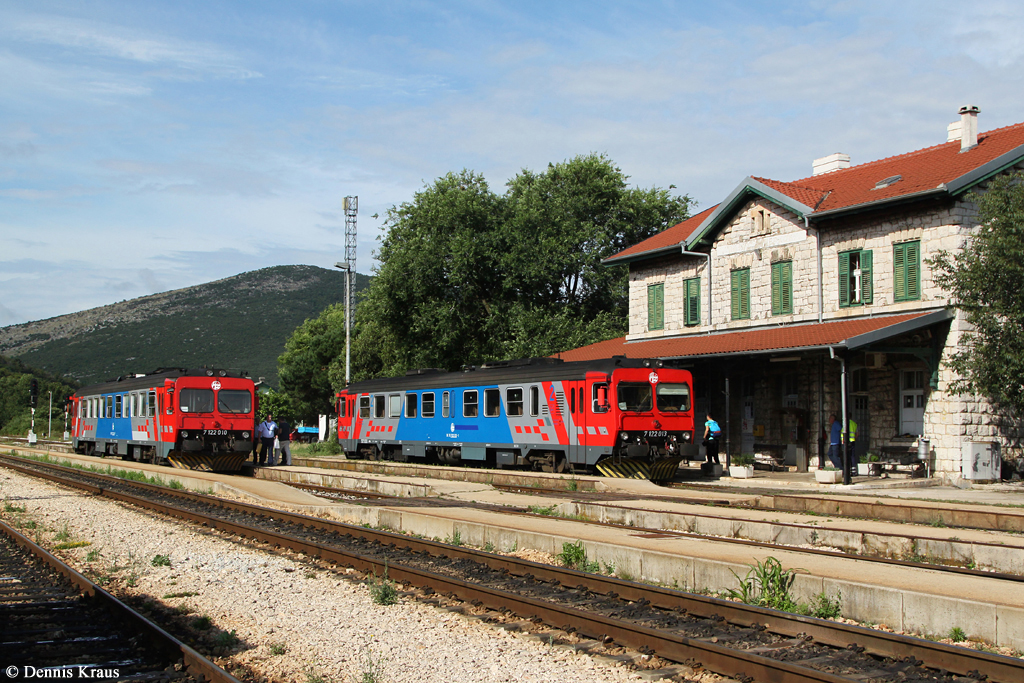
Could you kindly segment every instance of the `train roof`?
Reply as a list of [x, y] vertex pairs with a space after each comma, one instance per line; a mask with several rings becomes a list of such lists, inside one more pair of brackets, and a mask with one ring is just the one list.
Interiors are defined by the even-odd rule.
[[369, 393], [385, 391], [429, 389], [433, 388], [488, 385], [557, 380], [583, 380], [589, 372], [602, 372], [610, 375], [614, 370], [622, 368], [662, 368], [662, 361], [655, 359], [631, 359], [624, 356], [598, 360], [567, 362], [554, 358], [536, 358], [486, 363], [479, 367], [471, 366], [459, 372], [452, 372], [431, 368], [409, 371], [405, 376], [367, 380], [350, 384], [345, 390], [351, 393]]
[[165, 379], [174, 379], [182, 377], [226, 377], [242, 379], [249, 379], [248, 377], [218, 369], [204, 368], [189, 369], [185, 368], [159, 368], [151, 373], [126, 375], [100, 383], [80, 388], [72, 396], [83, 396], [151, 388], [155, 386], [162, 386]]

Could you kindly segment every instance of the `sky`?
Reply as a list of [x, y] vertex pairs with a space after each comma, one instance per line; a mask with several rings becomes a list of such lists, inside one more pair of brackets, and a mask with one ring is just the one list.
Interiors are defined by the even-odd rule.
[[788, 181], [809, 176], [812, 159], [843, 151], [857, 164], [945, 142], [945, 130], [964, 103], [980, 106], [980, 132], [1024, 121], [1024, 3], [1013, 1], [716, 2], [394, 1], [192, 2], [5, 0], [0, 6], [0, 326], [42, 319], [276, 265], [311, 264], [329, 268], [344, 258], [343, 196], [359, 196], [357, 271], [369, 274], [386, 212], [449, 171], [476, 170], [499, 192], [514, 174], [588, 153], [607, 154], [639, 187], [675, 187], [705, 208], [718, 202], [749, 174]]

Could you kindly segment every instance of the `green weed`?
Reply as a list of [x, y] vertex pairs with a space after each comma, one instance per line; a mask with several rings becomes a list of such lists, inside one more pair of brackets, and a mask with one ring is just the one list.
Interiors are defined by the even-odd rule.
[[65, 550], [89, 546], [92, 542], [84, 541], [70, 541], [58, 544], [53, 547], [53, 550]]
[[277, 656], [285, 654], [287, 651], [287, 645], [284, 643], [274, 643], [269, 645], [269, 653], [273, 656]]
[[398, 603], [398, 592], [394, 583], [388, 578], [388, 566], [386, 561], [385, 563], [383, 577], [379, 578], [375, 575], [369, 582], [369, 588], [372, 601], [376, 604], [386, 606]]
[[214, 640], [214, 644], [219, 647], [226, 648], [234, 647], [238, 642], [237, 632], [234, 629], [229, 632], [225, 631], [218, 633]]
[[170, 559], [168, 555], [157, 554], [152, 558], [151, 563], [152, 566], [157, 567], [163, 566], [170, 567], [171, 563]]
[[948, 638], [954, 642], [962, 642], [967, 640], [967, 636], [963, 629], [959, 627], [953, 627], [948, 634]]
[[88, 552], [86, 556], [86, 562], [94, 562], [99, 559], [101, 554], [100, 549], [93, 549]]
[[527, 511], [533, 514], [548, 516], [554, 516], [556, 513], [556, 506], [554, 505], [544, 507], [533, 505], [527, 507]]
[[796, 611], [799, 606], [792, 597], [790, 591], [795, 580], [796, 572], [790, 569], [783, 569], [777, 558], [769, 557], [763, 561], [751, 565], [745, 577], [741, 579], [737, 573], [732, 572], [739, 582], [739, 589], [727, 589], [725, 592], [727, 596], [745, 603], [790, 612]]
[[582, 539], [574, 543], [564, 542], [562, 546], [562, 552], [556, 555], [563, 566], [574, 569], [587, 572], [596, 573], [600, 571], [600, 565], [596, 562], [588, 560], [586, 551]]
[[178, 598], [191, 597], [199, 595], [199, 593], [194, 591], [186, 591], [182, 592], [177, 592], [165, 594], [162, 599], [173, 599]]
[[382, 654], [375, 658], [371, 649], [368, 646], [365, 652], [364, 664], [360, 680], [360, 683], [384, 683], [385, 679], [385, 668], [386, 660]]
[[60, 542], [69, 540], [71, 536], [68, 526], [67, 522], [63, 522], [60, 528], [54, 536], [54, 540]]
[[810, 608], [811, 615], [818, 618], [825, 619], [835, 619], [841, 616], [841, 593], [837, 594], [836, 598], [832, 598], [823, 591], [816, 596]]
[[4, 506], [4, 512], [9, 513], [22, 513], [26, 512], [26, 508], [24, 506], [16, 505], [11, 503], [5, 499]]
[[493, 543], [491, 541], [487, 541], [482, 549], [486, 552], [492, 553], [495, 551], [495, 547]]
[[453, 530], [452, 535], [445, 540], [445, 542], [451, 545], [458, 546], [463, 546], [463, 541], [461, 535], [461, 533], [457, 527], [454, 527]]
[[193, 619], [191, 624], [194, 629], [202, 631], [208, 630], [212, 625], [212, 621], [210, 617], [205, 615], [201, 615]]

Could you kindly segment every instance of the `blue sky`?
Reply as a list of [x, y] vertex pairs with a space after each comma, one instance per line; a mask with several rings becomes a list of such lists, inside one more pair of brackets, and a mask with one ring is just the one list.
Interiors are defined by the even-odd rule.
[[279, 264], [305, 263], [329, 267], [344, 255], [342, 196], [360, 196], [358, 271], [368, 273], [384, 212], [442, 174], [465, 167], [484, 174], [497, 191], [517, 171], [592, 152], [607, 153], [639, 186], [676, 186], [706, 207], [717, 202], [748, 174], [788, 180], [809, 176], [812, 159], [842, 150], [855, 164], [940, 143], [962, 103], [980, 106], [980, 131], [1024, 121], [1024, 4], [1017, 2], [486, 2], [86, 2], [6, 1], [0, 13], [0, 325], [40, 319]]

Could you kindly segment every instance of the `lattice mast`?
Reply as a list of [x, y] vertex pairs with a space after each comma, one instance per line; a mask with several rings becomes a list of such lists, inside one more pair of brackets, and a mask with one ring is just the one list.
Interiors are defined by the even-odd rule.
[[355, 306], [354, 297], [356, 278], [357, 230], [358, 196], [346, 196], [343, 203], [345, 218], [345, 251], [347, 271], [346, 286], [346, 371], [345, 383], [347, 387], [351, 380], [350, 372], [351, 364], [351, 339], [352, 317]]

